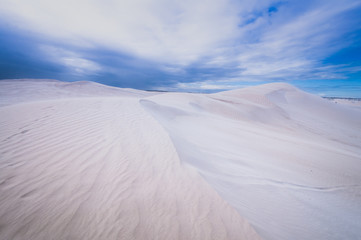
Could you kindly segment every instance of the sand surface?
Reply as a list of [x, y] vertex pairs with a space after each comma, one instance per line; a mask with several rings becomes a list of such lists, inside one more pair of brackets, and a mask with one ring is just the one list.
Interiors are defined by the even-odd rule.
[[338, 104], [344, 105], [355, 108], [361, 109], [361, 99], [343, 98], [335, 98], [331, 99], [327, 99], [327, 100], [334, 102]]
[[195, 167], [208, 182], [243, 216], [247, 218], [263, 238], [275, 240], [280, 239], [361, 239], [361, 110], [341, 105], [301, 91], [287, 84], [275, 83], [209, 95], [172, 93], [154, 96], [141, 100], [142, 105], [162, 124], [169, 133], [176, 148], [181, 160]]
[[[180, 161], [172, 142], [163, 128], [140, 106], [139, 99], [150, 94], [136, 91], [120, 90], [117, 97], [107, 93], [107, 86], [97, 91], [93, 89], [94, 83], [78, 83], [70, 84], [57, 82], [33, 83], [29, 82], [1, 82], [1, 101], [7, 105], [0, 108], [0, 155], [0, 239], [48, 240], [53, 239], [220, 239], [259, 239], [258, 235], [244, 218], [212, 189], [200, 176], [195, 169]], [[96, 97], [88, 97], [92, 93]]]
[[361, 239], [361, 109], [344, 106], [301, 91], [287, 84], [277, 83], [214, 94], [164, 93], [159, 94], [127, 89], [119, 89], [88, 82], [70, 83], [51, 81], [0, 81], [0, 239], [260, 239]]

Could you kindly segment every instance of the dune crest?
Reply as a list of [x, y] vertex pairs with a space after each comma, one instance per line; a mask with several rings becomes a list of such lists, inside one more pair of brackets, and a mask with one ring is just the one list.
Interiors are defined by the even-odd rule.
[[0, 82], [2, 92], [0, 97], [6, 104], [0, 108], [0, 130], [1, 134], [0, 155], [0, 239], [166, 239], [261, 239], [246, 220], [214, 191], [212, 187], [202, 179], [196, 169], [181, 162], [169, 136], [154, 118], [147, 113], [139, 103], [139, 98], [154, 94], [133, 90], [115, 89], [92, 83], [81, 83], [37, 82], [32, 85], [31, 81], [19, 82]]
[[211, 94], [171, 93], [152, 93], [129, 89], [120, 89], [89, 82], [64, 83], [57, 81], [23, 81], [0, 81], [0, 155], [0, 239], [269, 239], [274, 240], [335, 239], [361, 239], [361, 223], [358, 215], [361, 210], [361, 113], [360, 109], [344, 106], [304, 92], [288, 84], [276, 83]]
[[360, 162], [361, 150], [361, 111], [329, 101], [302, 91], [288, 84], [274, 83], [207, 95], [174, 93], [152, 96], [140, 101], [142, 106], [158, 120], [170, 135], [181, 161], [191, 165], [243, 216], [247, 218], [263, 238], [276, 240], [283, 239], [361, 239], [361, 223], [359, 213], [361, 209], [361, 166]]

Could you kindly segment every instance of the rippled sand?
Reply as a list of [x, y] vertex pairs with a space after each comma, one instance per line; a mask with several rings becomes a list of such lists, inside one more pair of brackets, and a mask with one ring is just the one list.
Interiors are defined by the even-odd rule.
[[361, 163], [361, 112], [359, 108], [344, 106], [301, 91], [288, 84], [277, 83], [213, 94], [165, 93], [152, 93], [129, 89], [120, 89], [89, 82], [64, 83], [57, 81], [12, 80], [0, 82], [0, 239], [268, 239], [361, 239]]
[[[7, 97], [8, 105], [0, 108], [1, 153], [0, 168], [0, 239], [171, 239], [260, 239], [252, 227], [200, 177], [196, 170], [180, 161], [172, 142], [163, 128], [141, 106], [138, 99], [144, 95], [125, 91], [116, 97], [107, 95], [107, 87], [93, 94], [107, 96], [74, 98], [78, 90], [80, 95], [89, 91], [76, 84], [70, 85], [55, 82], [54, 89], [60, 92], [43, 96], [34, 89], [27, 97], [33, 101], [17, 103], [17, 97], [8, 92], [1, 95]], [[21, 95], [20, 84], [13, 89]], [[65, 88], [70, 88], [70, 93], [64, 94]], [[51, 93], [50, 87], [48, 92], [41, 87], [45, 93]]]

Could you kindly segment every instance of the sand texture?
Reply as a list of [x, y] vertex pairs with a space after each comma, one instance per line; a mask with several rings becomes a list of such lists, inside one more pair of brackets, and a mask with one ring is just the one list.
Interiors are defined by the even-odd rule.
[[[20, 82], [15, 83], [3, 82], [9, 89], [2, 88], [1, 98], [5, 98], [6, 106], [0, 107], [0, 130], [1, 134], [0, 155], [0, 239], [37, 239], [168, 239], [260, 239], [249, 223], [202, 179], [196, 170], [180, 161], [172, 142], [163, 128], [140, 106], [139, 99], [150, 94], [136, 91], [120, 90], [117, 97], [112, 94], [107, 95], [107, 86], [97, 91], [92, 88], [93, 83], [70, 84], [57, 82], [36, 83], [31, 90], [22, 88], [32, 84]], [[94, 96], [89, 98], [89, 88]], [[83, 97], [73, 98], [77, 95]]]
[[212, 94], [168, 93], [152, 93], [129, 89], [119, 89], [88, 82], [66, 83], [55, 81], [12, 80], [0, 82], [0, 239], [268, 239], [272, 240], [305, 239], [361, 239], [361, 110], [324, 99], [301, 91], [288, 84], [277, 83]]
[[168, 131], [176, 148], [181, 160], [195, 167], [208, 182], [243, 216], [247, 218], [263, 238], [275, 240], [284, 239], [361, 239], [361, 110], [341, 105], [301, 91], [288, 84], [275, 83], [260, 86], [207, 95], [195, 94], [164, 94], [141, 100], [143, 105]]

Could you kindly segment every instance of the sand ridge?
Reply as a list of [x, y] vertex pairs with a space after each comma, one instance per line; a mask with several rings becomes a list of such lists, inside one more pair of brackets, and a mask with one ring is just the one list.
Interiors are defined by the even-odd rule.
[[0, 239], [261, 239], [244, 218], [215, 192], [200, 176], [195, 169], [180, 162], [176, 151], [167, 133], [142, 107], [137, 96], [127, 97], [118, 96], [69, 98], [61, 97], [55, 99], [40, 95], [27, 97], [34, 100], [14, 102], [0, 108], [0, 130], [1, 134], [0, 155]]
[[0, 155], [0, 239], [261, 239], [361, 239], [359, 215], [361, 208], [360, 161], [361, 149], [361, 110], [347, 107], [304, 92], [288, 84], [276, 83], [212, 94], [170, 93], [152, 93], [129, 89], [119, 89], [88, 82], [70, 83], [25, 80], [0, 82]]
[[160, 122], [170, 135], [181, 160], [195, 167], [201, 174], [218, 192], [225, 199], [253, 224], [260, 235], [265, 239], [361, 239], [359, 215], [361, 208], [361, 179], [360, 175], [361, 137], [361, 111], [340, 105], [302, 91], [288, 84], [282, 82], [206, 95], [174, 93], [153, 96], [141, 101], [142, 105]]

